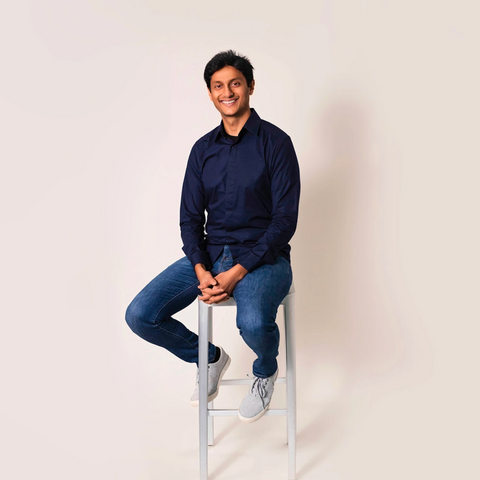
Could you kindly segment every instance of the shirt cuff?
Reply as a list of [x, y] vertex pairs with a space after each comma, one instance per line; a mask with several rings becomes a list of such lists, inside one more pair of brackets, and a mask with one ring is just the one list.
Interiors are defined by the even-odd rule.
[[265, 261], [263, 257], [259, 257], [253, 253], [252, 252], [248, 252], [248, 253], [244, 255], [237, 260], [237, 264], [238, 263], [246, 269], [249, 273], [265, 263]]
[[192, 254], [190, 258], [191, 263], [194, 268], [196, 264], [204, 264], [207, 269], [210, 270], [212, 266], [210, 256], [208, 252], [204, 251], [197, 251]]

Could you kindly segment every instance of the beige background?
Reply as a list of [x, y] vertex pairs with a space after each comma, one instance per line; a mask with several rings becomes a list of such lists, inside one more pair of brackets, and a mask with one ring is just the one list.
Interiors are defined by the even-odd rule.
[[[251, 103], [260, 116], [290, 133], [299, 156], [303, 184], [300, 220], [293, 244], [293, 265], [298, 294], [298, 480], [479, 479], [478, 461], [479, 404], [478, 211], [480, 77], [478, 63], [478, 9], [473, 1], [381, 0], [214, 2], [216, 3], [98, 0], [4, 2], [0, 10], [1, 213], [2, 331], [1, 339], [0, 476], [5, 479], [92, 480], [196, 479], [198, 470], [197, 411], [189, 406], [196, 369], [132, 335], [123, 318], [129, 301], [152, 278], [182, 254], [178, 223], [180, 187], [188, 154], [194, 141], [221, 121], [208, 98], [202, 76], [205, 63], [220, 50], [233, 48], [249, 56], [255, 68], [257, 87]], [[210, 452], [210, 470], [214, 479], [286, 479], [285, 419], [267, 416], [253, 425], [240, 424], [235, 417], [217, 420], [218, 443]], [[216, 318], [214, 338], [232, 354], [231, 376], [249, 374], [252, 356], [237, 334], [232, 310]], [[216, 405], [236, 407], [243, 395], [243, 388], [223, 389]], [[178, 317], [196, 331], [196, 305], [190, 306]], [[273, 398], [277, 407], [285, 399], [282, 385]]]

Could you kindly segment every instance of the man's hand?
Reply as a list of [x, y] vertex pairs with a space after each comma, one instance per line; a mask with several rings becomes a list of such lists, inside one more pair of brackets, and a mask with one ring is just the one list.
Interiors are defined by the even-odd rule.
[[[244, 267], [238, 264], [226, 271], [218, 274], [215, 278], [211, 278], [215, 282], [213, 288], [209, 289], [201, 289], [203, 294], [199, 299], [208, 304], [220, 303], [228, 299], [231, 295], [236, 285], [248, 272]], [[199, 288], [203, 285], [201, 284]]]
[[214, 303], [218, 303], [227, 299], [228, 295], [222, 288], [217, 285], [218, 283], [216, 279], [212, 275], [210, 271], [206, 270], [204, 264], [196, 264], [195, 267], [195, 271], [197, 278], [200, 283], [201, 284], [197, 287], [201, 290], [202, 294], [199, 298], [206, 303], [210, 304]]

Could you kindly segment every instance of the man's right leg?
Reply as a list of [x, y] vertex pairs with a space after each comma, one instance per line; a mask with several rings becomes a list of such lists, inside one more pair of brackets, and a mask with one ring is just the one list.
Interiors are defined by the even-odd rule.
[[[198, 364], [198, 335], [190, 331], [180, 322], [171, 317], [192, 303], [201, 291], [197, 288], [199, 283], [189, 260], [185, 257], [171, 265], [151, 281], [134, 299], [128, 307], [126, 313], [126, 320], [132, 331], [145, 340], [166, 349], [186, 362]], [[216, 347], [209, 343], [209, 362], [214, 362], [216, 351]]]

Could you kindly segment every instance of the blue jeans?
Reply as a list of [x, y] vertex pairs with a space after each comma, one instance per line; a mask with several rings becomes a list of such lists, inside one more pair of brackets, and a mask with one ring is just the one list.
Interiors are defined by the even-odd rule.
[[[128, 307], [126, 313], [126, 320], [132, 331], [147, 341], [166, 349], [184, 361], [198, 364], [198, 336], [189, 330], [172, 316], [192, 303], [200, 293], [198, 280], [190, 261], [185, 257], [171, 265], [151, 281], [134, 299]], [[253, 364], [253, 374], [258, 377], [265, 378], [273, 375], [277, 369], [277, 361], [279, 341], [279, 331], [276, 321], [276, 313], [281, 302], [288, 292], [292, 281], [292, 271], [288, 260], [282, 257], [276, 257], [274, 265], [261, 265], [238, 282], [232, 294], [237, 304], [236, 326], [245, 342], [255, 353], [257, 357]], [[212, 272], [214, 276], [233, 267], [233, 260], [229, 247], [225, 246], [223, 252], [213, 266]], [[209, 363], [215, 358], [216, 347], [209, 343]]]

